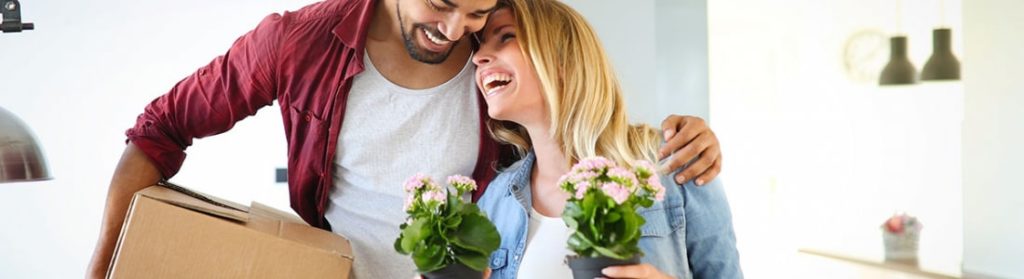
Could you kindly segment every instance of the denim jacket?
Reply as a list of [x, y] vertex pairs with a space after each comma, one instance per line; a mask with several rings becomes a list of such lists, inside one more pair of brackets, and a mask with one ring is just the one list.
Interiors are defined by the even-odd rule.
[[[681, 186], [674, 182], [670, 176], [662, 176], [661, 181], [666, 187], [665, 199], [647, 208], [637, 210], [647, 221], [641, 228], [642, 236], [638, 244], [644, 255], [640, 261], [657, 267], [661, 272], [679, 278], [742, 278], [729, 206], [721, 183], [716, 179], [698, 188], [691, 182]], [[489, 265], [492, 270], [491, 279], [515, 278], [526, 247], [528, 216], [532, 204], [530, 183], [535, 156], [531, 151], [527, 156], [504, 171], [491, 183], [477, 204], [495, 224], [501, 236], [501, 245], [491, 256]]]

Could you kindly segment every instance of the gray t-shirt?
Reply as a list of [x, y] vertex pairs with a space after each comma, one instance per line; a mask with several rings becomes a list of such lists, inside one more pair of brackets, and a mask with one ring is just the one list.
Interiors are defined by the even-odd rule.
[[471, 176], [479, 153], [480, 135], [479, 102], [474, 80], [475, 66], [469, 63], [452, 79], [434, 88], [415, 90], [401, 87], [387, 80], [373, 65], [368, 55], [364, 55], [365, 70], [355, 77], [349, 94], [335, 159], [333, 175], [334, 185], [330, 193], [330, 202], [326, 214], [334, 232], [346, 237], [351, 241], [355, 258], [353, 278], [413, 278], [416, 268], [410, 257], [398, 254], [392, 246], [399, 233], [399, 225], [405, 221], [403, 182], [416, 173], [423, 173], [431, 176], [441, 184], [448, 175], [458, 174]]

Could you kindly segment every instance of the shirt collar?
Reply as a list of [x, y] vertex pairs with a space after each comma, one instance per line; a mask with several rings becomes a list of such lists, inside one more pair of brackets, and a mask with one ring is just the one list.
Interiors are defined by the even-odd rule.
[[[342, 5], [346, 5], [342, 10], [341, 20], [334, 28], [332, 33], [346, 45], [360, 53], [364, 50], [366, 39], [366, 35], [372, 20], [377, 1], [373, 0], [360, 0], [356, 1], [347, 1]], [[360, 54], [359, 59], [363, 58]]]
[[529, 212], [528, 209], [532, 207], [532, 200], [530, 197], [530, 186], [532, 174], [532, 167], [535, 162], [535, 154], [530, 150], [522, 160], [517, 169], [515, 169], [510, 180], [511, 184], [509, 188], [510, 193], [517, 198], [517, 199], [525, 209]]

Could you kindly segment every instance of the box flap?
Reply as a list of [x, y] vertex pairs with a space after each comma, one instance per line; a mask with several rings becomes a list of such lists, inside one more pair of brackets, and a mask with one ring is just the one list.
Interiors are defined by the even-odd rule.
[[218, 198], [198, 192], [167, 182], [162, 182], [155, 186], [146, 188], [136, 193], [136, 195], [143, 196], [199, 212], [215, 216], [240, 222], [247, 222], [249, 218], [249, 208], [236, 203]]
[[352, 250], [350, 244], [346, 239], [339, 237], [332, 232], [309, 226], [301, 219], [297, 216], [293, 214], [281, 211], [254, 201], [250, 208], [250, 218], [247, 227], [306, 245], [312, 247], [340, 255], [346, 258], [353, 259]]

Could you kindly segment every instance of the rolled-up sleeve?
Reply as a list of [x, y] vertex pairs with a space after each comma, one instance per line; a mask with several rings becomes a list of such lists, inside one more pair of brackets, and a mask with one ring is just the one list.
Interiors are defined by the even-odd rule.
[[685, 201], [686, 231], [686, 246], [691, 269], [695, 278], [743, 278], [741, 271], [729, 204], [722, 184], [719, 179], [715, 179], [699, 188], [690, 182], [682, 186]]
[[277, 55], [282, 39], [284, 20], [279, 14], [273, 14], [263, 19], [256, 28], [237, 39], [227, 52], [179, 82], [167, 93], [153, 100], [138, 117], [135, 125], [126, 131], [127, 140], [139, 147], [159, 169], [164, 178], [169, 178], [178, 172], [185, 158], [185, 149], [192, 144], [193, 139], [219, 134], [232, 128], [236, 122], [254, 114], [262, 107], [271, 105], [276, 96], [275, 83]]

